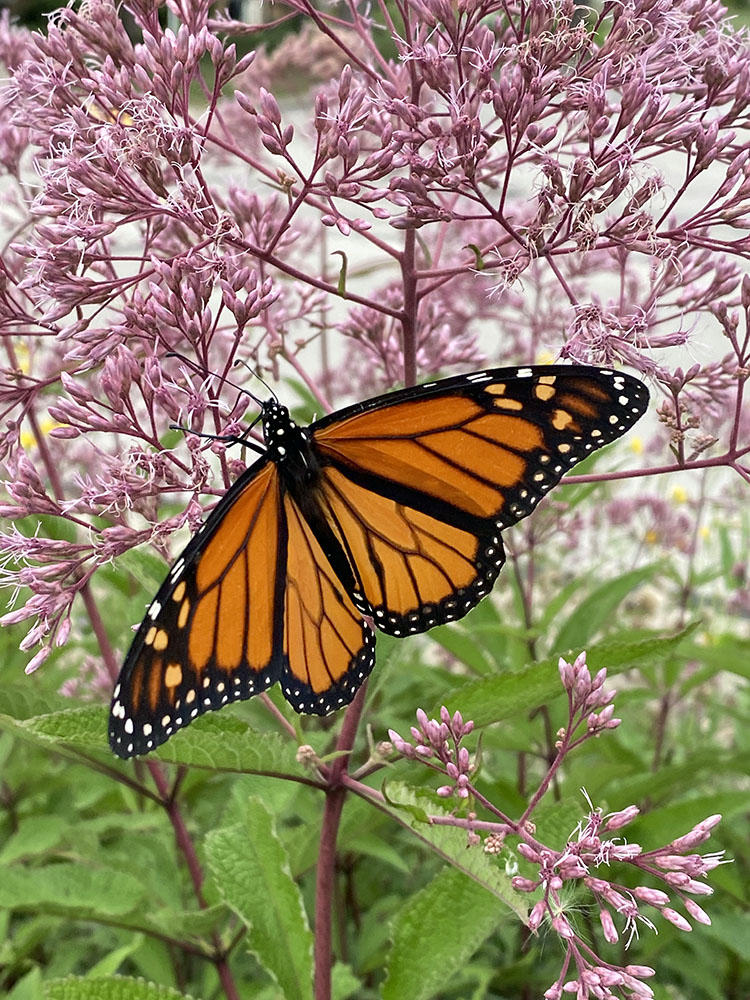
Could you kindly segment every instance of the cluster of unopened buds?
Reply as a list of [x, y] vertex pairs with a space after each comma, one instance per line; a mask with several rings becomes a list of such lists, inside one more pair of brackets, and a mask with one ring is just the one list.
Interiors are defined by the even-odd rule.
[[[605, 668], [600, 669], [592, 679], [586, 663], [586, 654], [584, 650], [572, 664], [560, 658], [558, 668], [563, 685], [568, 694], [570, 722], [566, 729], [560, 731], [556, 745], [559, 751], [566, 743], [568, 750], [590, 736], [600, 734], [603, 730], [617, 728], [622, 721], [614, 716], [614, 703], [615, 691], [605, 691], [604, 684], [607, 673]], [[585, 724], [586, 730], [585, 734], [577, 738], [573, 744], [569, 742], [581, 724]]]
[[[494, 821], [479, 821], [474, 811], [463, 817], [432, 817], [432, 821], [466, 827], [470, 845], [479, 844], [478, 829], [488, 831], [483, 850], [492, 855], [503, 852], [509, 835], [521, 839], [516, 851], [526, 863], [537, 867], [535, 876], [515, 875], [510, 884], [521, 893], [543, 893], [531, 909], [527, 925], [535, 932], [546, 920], [564, 944], [565, 956], [558, 980], [544, 993], [545, 1000], [559, 1000], [565, 994], [574, 994], [580, 1000], [631, 1000], [655, 995], [644, 981], [656, 973], [650, 967], [637, 965], [616, 966], [603, 959], [577, 933], [566, 905], [570, 886], [576, 881], [590, 892], [596, 904], [605, 941], [612, 945], [620, 939], [614, 916], [622, 917], [628, 945], [637, 934], [639, 923], [656, 931], [654, 923], [641, 907], [649, 907], [682, 931], [692, 931], [690, 920], [671, 905], [677, 901], [691, 919], [709, 925], [711, 919], [692, 897], [710, 895], [714, 890], [702, 879], [722, 862], [722, 853], [696, 853], [722, 817], [711, 816], [662, 848], [646, 851], [638, 843], [628, 843], [619, 832], [640, 815], [635, 804], [606, 816], [589, 802], [589, 810], [561, 851], [538, 842], [530, 817], [566, 755], [580, 743], [620, 724], [613, 714], [614, 692], [605, 692], [606, 669], [591, 677], [584, 652], [572, 664], [560, 658], [559, 673], [569, 701], [569, 723], [558, 732], [556, 756], [520, 821], [505, 816], [472, 785], [473, 760], [462, 741], [475, 725], [442, 707], [439, 720], [429, 719], [421, 709], [417, 711], [418, 726], [411, 728], [412, 742], [389, 730], [392, 745], [403, 757], [421, 761], [451, 780], [436, 790], [441, 797], [469, 798], [487, 808]], [[613, 864], [629, 865], [631, 871], [661, 885], [661, 889], [639, 884], [632, 888], [608, 876]], [[608, 877], [599, 877], [603, 867]]]
[[395, 749], [405, 757], [428, 762], [449, 777], [453, 783], [440, 786], [436, 794], [446, 798], [456, 794], [460, 798], [468, 798], [470, 793], [470, 775], [472, 767], [469, 751], [459, 743], [473, 730], [475, 724], [471, 721], [464, 723], [460, 712], [456, 711], [452, 716], [444, 705], [441, 709], [441, 721], [430, 720], [422, 709], [416, 711], [419, 727], [410, 727], [415, 744], [405, 740], [393, 730], [389, 730], [389, 735]]

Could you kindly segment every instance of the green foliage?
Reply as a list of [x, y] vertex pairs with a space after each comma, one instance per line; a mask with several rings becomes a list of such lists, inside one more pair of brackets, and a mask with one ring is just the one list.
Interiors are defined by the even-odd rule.
[[[460, 971], [494, 929], [505, 913], [490, 893], [467, 880], [455, 868], [445, 868], [431, 882], [408, 901], [394, 919], [392, 930], [392, 943], [387, 976], [382, 993], [383, 1000], [399, 1000], [407, 996], [412, 1000], [424, 1000], [441, 995], [445, 984], [455, 972]], [[456, 919], [459, 914], [471, 915], [469, 919]]]
[[[0, 981], [11, 1000], [157, 1000], [212, 996], [221, 985], [214, 956], [226, 950], [234, 979], [260, 998], [312, 996], [312, 907], [322, 803], [314, 774], [297, 763], [295, 742], [273, 731], [254, 702], [202, 718], [162, 747], [157, 756], [168, 784], [183, 774], [176, 797], [205, 871], [204, 909], [197, 903], [168, 812], [157, 803], [143, 764], [126, 765], [111, 758], [105, 744], [105, 710], [94, 706], [72, 707], [52, 690], [53, 675], [48, 670], [26, 683], [12, 678], [0, 688], [0, 752], [4, 791], [0, 848]], [[716, 983], [724, 974], [749, 982], [745, 954], [748, 856], [746, 842], [730, 833], [748, 814], [743, 784], [750, 770], [745, 638], [728, 632], [710, 638], [695, 625], [668, 633], [631, 627], [625, 605], [639, 581], [630, 572], [608, 583], [567, 585], [555, 619], [564, 635], [562, 609], [570, 600], [589, 611], [588, 663], [619, 676], [621, 728], [581, 748], [558, 777], [560, 804], [545, 800], [535, 817], [539, 837], [563, 845], [586, 808], [577, 791], [582, 785], [605, 810], [637, 802], [645, 809], [627, 835], [647, 848], [662, 845], [713, 812], [725, 814], [724, 836], [736, 863], [715, 873], [716, 896], [708, 902], [714, 927], [695, 929], [688, 952], [679, 931], [660, 920], [658, 939], [645, 933], [629, 960], [657, 966], [661, 982], [672, 980], [679, 996], [710, 1000], [721, 995]], [[375, 796], [380, 788], [386, 797], [380, 806], [368, 796], [347, 798], [338, 843], [342, 882], [340, 947], [345, 958], [333, 970], [333, 997], [498, 997], [542, 992], [554, 978], [556, 957], [545, 950], [532, 961], [518, 954], [516, 938], [529, 901], [510, 887], [510, 851], [494, 857], [467, 845], [466, 832], [426, 820], [450, 814], [454, 802], [437, 798], [430, 771], [399, 760], [368, 780]], [[545, 703], [553, 731], [565, 716], [555, 653], [532, 664], [521, 659], [529, 639], [520, 622], [487, 601], [455, 628], [435, 630], [438, 642], [384, 642], [370, 697], [370, 723], [377, 739], [388, 725], [407, 733], [414, 707], [428, 697], [434, 714], [443, 701], [482, 728], [482, 768], [478, 784], [496, 807], [517, 816], [525, 805], [515, 780], [518, 755], [544, 737], [544, 724], [534, 709]], [[654, 730], [641, 719], [658, 719], [658, 700], [670, 689], [683, 705], [669, 755], [653, 766]], [[720, 678], [734, 677], [728, 708], [712, 707], [705, 693]], [[320, 753], [331, 748], [324, 733], [305, 722]], [[455, 667], [430, 665], [430, 648], [450, 657]], [[346, 898], [356, 895], [357, 922], [348, 923]], [[651, 568], [640, 577], [641, 587], [654, 577]], [[463, 684], [450, 677], [455, 668], [464, 674]], [[610, 609], [596, 618], [598, 600]]]
[[73, 977], [49, 982], [44, 991], [44, 1000], [191, 1000], [189, 995], [170, 989], [157, 986], [141, 980], [117, 976], [97, 977], [86, 978]]
[[287, 1000], [312, 1000], [312, 937], [300, 893], [291, 875], [288, 855], [276, 832], [273, 817], [259, 797], [253, 797], [246, 803], [242, 820], [210, 832], [206, 841], [207, 858], [217, 888], [222, 898], [247, 927], [247, 945], [274, 979]]

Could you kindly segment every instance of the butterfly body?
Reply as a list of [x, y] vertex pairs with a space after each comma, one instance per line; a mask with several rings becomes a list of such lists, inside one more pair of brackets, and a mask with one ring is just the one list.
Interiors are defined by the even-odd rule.
[[637, 379], [604, 369], [547, 366], [521, 369], [493, 369], [406, 389], [347, 407], [302, 429], [275, 399], [264, 403], [262, 417], [266, 453], [238, 478], [175, 563], [151, 605], [128, 653], [113, 699], [109, 731], [111, 748], [123, 758], [150, 751], [201, 713], [253, 695], [279, 681], [284, 696], [298, 712], [323, 715], [349, 703], [374, 665], [375, 627], [400, 638], [462, 617], [489, 592], [505, 559], [500, 531], [527, 515], [572, 465], [596, 448], [623, 434], [645, 410], [649, 394]]

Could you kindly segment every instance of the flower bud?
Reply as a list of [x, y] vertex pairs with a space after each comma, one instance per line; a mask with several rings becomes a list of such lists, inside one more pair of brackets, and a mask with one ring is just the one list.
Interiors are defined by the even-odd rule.
[[668, 907], [664, 907], [661, 911], [662, 915], [671, 923], [679, 929], [688, 932], [692, 931], [692, 927], [686, 919], [676, 911]]

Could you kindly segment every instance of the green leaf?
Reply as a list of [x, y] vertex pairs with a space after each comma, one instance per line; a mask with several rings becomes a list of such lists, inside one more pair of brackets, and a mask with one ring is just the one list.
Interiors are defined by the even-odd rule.
[[553, 644], [552, 648], [561, 650], [584, 647], [611, 618], [626, 596], [640, 584], [652, 578], [661, 567], [656, 563], [651, 565], [626, 573], [599, 586], [581, 602], [561, 627]]
[[351, 839], [347, 845], [347, 849], [358, 854], [371, 857], [391, 866], [404, 875], [409, 875], [411, 871], [409, 864], [402, 855], [397, 846], [384, 842], [382, 835], [374, 834], [372, 836], [362, 835]]
[[485, 268], [485, 263], [481, 253], [480, 248], [475, 244], [471, 243], [464, 246], [473, 252], [475, 260], [474, 266], [475, 270], [480, 271]]
[[83, 918], [114, 918], [130, 913], [144, 901], [148, 889], [132, 876], [114, 869], [73, 862], [66, 862], [34, 868], [16, 867], [6, 868], [0, 881], [0, 907], [17, 910], [60, 914]]
[[657, 772], [641, 774], [618, 780], [618, 792], [624, 802], [640, 802], [644, 797], [656, 802], [662, 798], [672, 799], [679, 795], [686, 794], [694, 787], [697, 781], [710, 780], [710, 775], [720, 774], [723, 780], [727, 780], [731, 775], [744, 776], [750, 775], [750, 756], [747, 752], [735, 753], [728, 753], [712, 748], [693, 752], [676, 764], [663, 765]]
[[276, 832], [273, 818], [260, 798], [253, 797], [248, 800], [244, 821], [212, 832], [206, 837], [206, 853], [210, 869], [221, 896], [248, 927], [248, 945], [262, 965], [278, 984], [286, 1000], [312, 1000], [312, 937], [299, 890], [291, 875], [288, 856]]
[[587, 582], [585, 576], [577, 576], [561, 587], [557, 591], [546, 603], [538, 623], [538, 629], [541, 634], [546, 634], [564, 607], [577, 591], [581, 589]]
[[[437, 854], [477, 882], [521, 918], [525, 919], [526, 907], [522, 896], [511, 887], [510, 880], [497, 860], [478, 847], [467, 848], [466, 830], [448, 825], [438, 825], [420, 820], [419, 815], [450, 816], [449, 809], [430, 792], [423, 789], [416, 789], [402, 782], [392, 780], [388, 785], [389, 813], [410, 830], [426, 845]], [[412, 817], [413, 821], [406, 820], [405, 814]]]
[[0, 688], [0, 715], [5, 715], [16, 720], [23, 720], [38, 715], [54, 711], [70, 705], [70, 700], [46, 690], [37, 680], [37, 676], [33, 675], [24, 681], [16, 682], [4, 680]]
[[354, 974], [349, 966], [338, 962], [333, 966], [331, 980], [331, 990], [333, 1000], [347, 1000], [360, 994], [362, 990], [362, 985], [360, 981]]
[[142, 934], [136, 932], [128, 943], [110, 952], [88, 970], [88, 978], [96, 978], [114, 975], [125, 960], [131, 956], [142, 945], [144, 938]]
[[20, 980], [16, 982], [14, 986], [6, 996], [6, 1000], [42, 1000], [43, 996], [43, 983], [40, 969], [36, 966], [26, 975]]
[[40, 741], [51, 743], [63, 743], [88, 750], [108, 751], [107, 736], [107, 714], [104, 708], [97, 706], [88, 706], [79, 708], [72, 708], [28, 719], [23, 724], [23, 729], [28, 733], [38, 737]]
[[115, 976], [103, 978], [85, 978], [72, 976], [64, 979], [52, 980], [45, 985], [44, 1000], [191, 1000], [190, 996], [173, 989], [161, 986], [138, 979]]
[[683, 691], [687, 691], [713, 676], [720, 671], [726, 671], [750, 680], [750, 640], [734, 635], [723, 635], [712, 645], [694, 643], [684, 650], [685, 655], [706, 666], [696, 671], [697, 677], [690, 676], [683, 684]]
[[741, 963], [747, 963], [748, 955], [748, 941], [750, 941], [750, 913], [739, 911], [731, 913], [711, 912], [712, 924], [710, 928], [701, 926], [701, 932], [713, 938], [717, 947], [721, 949], [728, 948], [735, 954]]
[[[450, 712], [459, 708], [465, 720], [472, 719], [479, 727], [526, 712], [561, 695], [563, 691], [558, 670], [558, 655], [554, 655], [515, 673], [502, 675], [471, 682], [447, 694], [444, 701]], [[670, 656], [683, 640], [694, 631], [697, 626], [691, 626], [674, 636], [655, 636], [635, 641], [608, 640], [588, 647], [587, 661], [593, 673], [603, 666], [607, 668], [610, 678], [632, 667], [657, 663]], [[439, 717], [439, 704], [431, 712], [432, 717]], [[578, 649], [569, 655], [577, 655]]]
[[305, 773], [296, 758], [297, 746], [292, 740], [279, 734], [257, 731], [230, 712], [205, 714], [185, 729], [181, 730], [154, 754], [162, 761], [220, 771], [237, 772], [264, 775], [299, 776]]
[[166, 934], [176, 938], [184, 938], [201, 939], [207, 937], [213, 932], [218, 932], [226, 920], [227, 912], [223, 904], [218, 904], [202, 910], [186, 910], [178, 911], [171, 909], [161, 909], [145, 918], [144, 924], [162, 934]]
[[493, 672], [494, 666], [492, 661], [487, 652], [487, 646], [486, 642], [479, 641], [480, 637], [475, 633], [470, 633], [458, 626], [439, 626], [431, 631], [430, 638], [435, 641], [459, 660], [481, 676], [485, 676]]
[[141, 545], [118, 556], [114, 561], [114, 567], [120, 576], [123, 570], [132, 575], [138, 583], [142, 591], [142, 600], [147, 603], [151, 595], [157, 591], [164, 580], [169, 568], [163, 557], [147, 546]]
[[333, 251], [330, 255], [339, 255], [342, 261], [337, 282], [337, 291], [340, 296], [346, 296], [346, 289], [348, 262], [347, 255], [342, 251]]
[[[282, 775], [301, 775], [301, 768], [296, 759], [296, 744], [278, 734], [257, 731], [230, 712], [219, 714], [212, 713], [195, 720], [190, 727], [180, 731], [152, 755], [163, 761], [220, 771]], [[47, 742], [59, 742], [73, 747], [110, 753], [106, 740], [107, 714], [105, 708], [85, 707], [33, 718], [22, 724], [25, 730]]]
[[491, 894], [454, 868], [446, 868], [428, 885], [408, 901], [394, 921], [387, 978], [382, 991], [382, 1000], [423, 1000], [443, 994], [452, 975], [463, 969], [478, 948], [496, 927], [504, 912]]
[[5, 843], [0, 853], [0, 864], [8, 864], [19, 859], [42, 853], [54, 847], [62, 838], [68, 827], [66, 819], [62, 816], [36, 814], [32, 816], [26, 816], [19, 822], [17, 830]]

